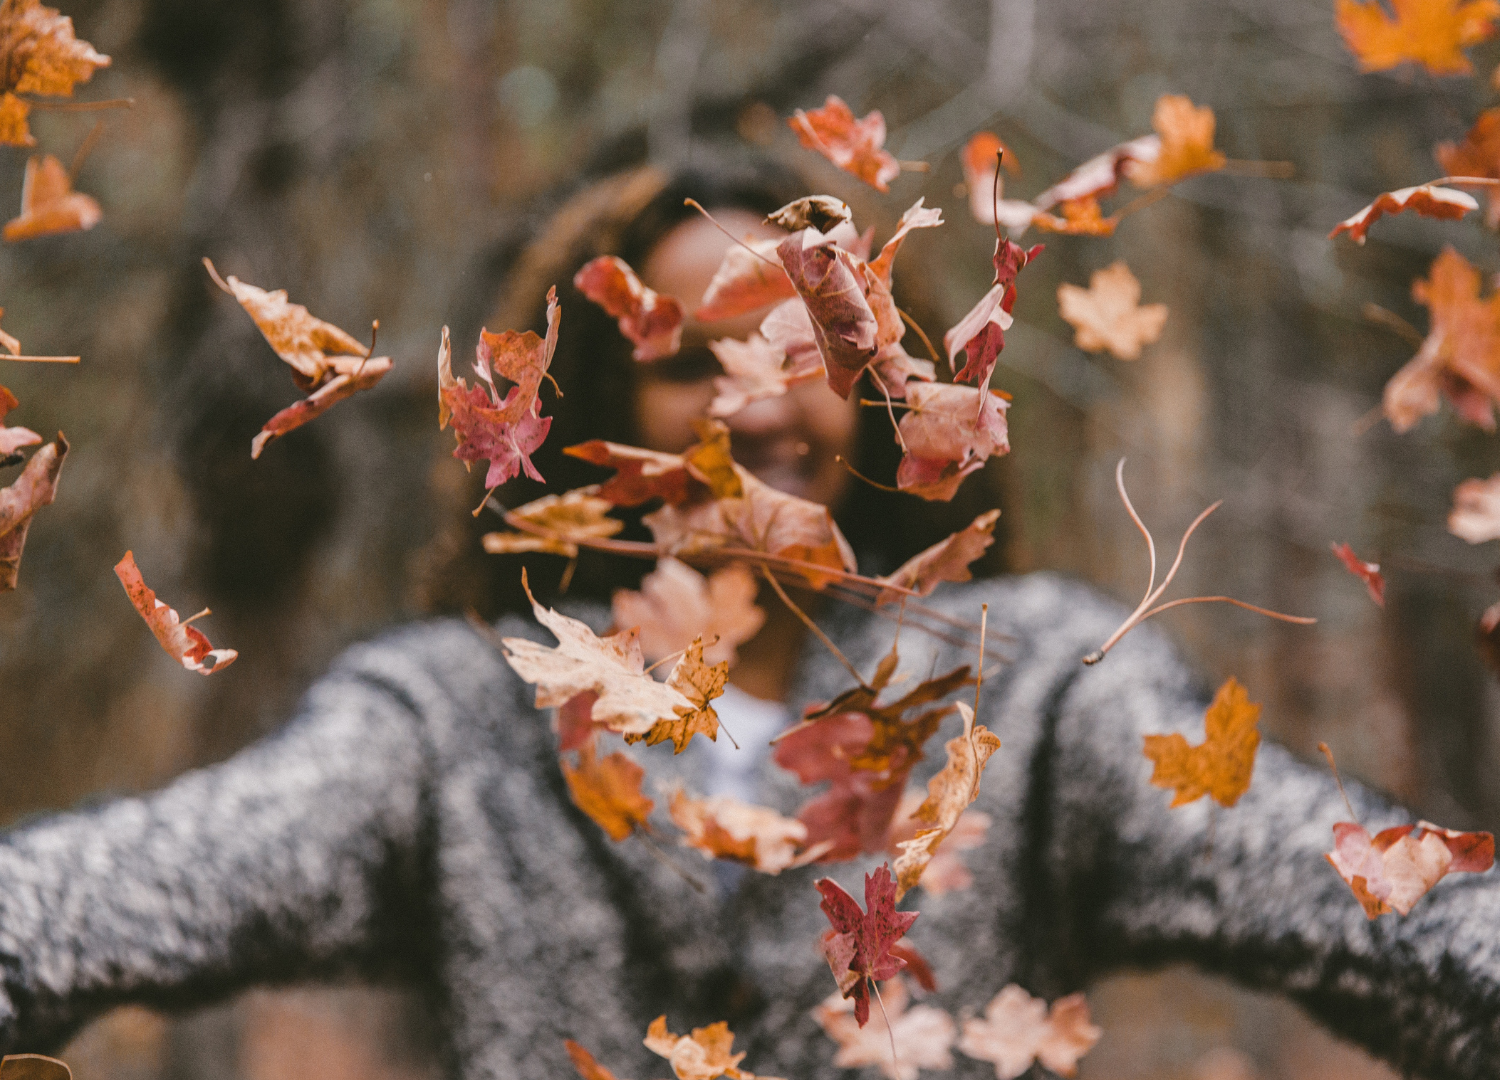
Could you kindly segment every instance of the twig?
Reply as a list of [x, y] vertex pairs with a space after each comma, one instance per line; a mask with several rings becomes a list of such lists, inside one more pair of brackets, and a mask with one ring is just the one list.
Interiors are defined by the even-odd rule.
[[1424, 335], [1412, 324], [1395, 313], [1372, 302], [1366, 301], [1361, 310], [1363, 317], [1370, 322], [1383, 326], [1393, 331], [1413, 345], [1420, 347], [1425, 341]]
[[1320, 741], [1317, 748], [1323, 753], [1328, 761], [1338, 787], [1348, 809], [1352, 820], [1357, 824], [1358, 816], [1353, 807], [1343, 786], [1333, 754], [1327, 743]]
[[1312, 618], [1286, 615], [1223, 596], [1194, 597], [1157, 605], [1157, 601], [1170, 585], [1181, 566], [1187, 541], [1200, 524], [1222, 504], [1222, 500], [1214, 502], [1197, 516], [1182, 536], [1175, 559], [1159, 585], [1155, 584], [1156, 558], [1153, 538], [1131, 504], [1123, 482], [1123, 468], [1126, 460], [1122, 456], [1116, 468], [1116, 486], [1129, 515], [1147, 541], [1150, 564], [1150, 577], [1145, 597], [1132, 613], [1098, 650], [1084, 657], [1082, 661], [1086, 666], [1096, 664], [1135, 626], [1159, 613], [1187, 603], [1214, 602], [1229, 603], [1280, 620], [1307, 625], [1317, 622]]
[[0, 351], [0, 360], [4, 360], [20, 362], [59, 363], [78, 364], [81, 358], [77, 356], [48, 356], [14, 355]]
[[1219, 171], [1226, 175], [1288, 179], [1295, 175], [1295, 163], [1288, 161], [1262, 161], [1227, 159], [1221, 167]]
[[870, 377], [881, 391], [884, 397], [887, 412], [898, 442], [904, 454], [909, 452], [898, 423], [894, 415], [891, 395], [884, 382], [872, 367], [866, 370]]
[[184, 627], [201, 618], [211, 614], [211, 609], [206, 607], [190, 617], [179, 622], [179, 627]]
[[133, 107], [136, 99], [130, 98], [109, 99], [100, 101], [82, 101], [62, 102], [40, 99], [22, 98], [32, 109], [66, 112], [81, 112]]
[[835, 460], [839, 463], [853, 476], [857, 479], [879, 490], [895, 493], [900, 493], [899, 488], [877, 482], [865, 476], [859, 472], [841, 455], [836, 455]]
[[908, 314], [898, 307], [896, 310], [908, 327], [918, 334], [934, 363], [940, 364], [941, 360], [932, 343], [919, 324]]
[[1137, 197], [1115, 212], [1112, 217], [1117, 221], [1124, 217], [1144, 209], [1172, 193], [1169, 186], [1162, 186]]
[[643, 823], [635, 833], [653, 856], [684, 879], [693, 889], [701, 894], [707, 894], [706, 885], [674, 860], [657, 844], [648, 824]]
[[872, 690], [849, 660], [805, 612], [792, 601], [780, 584], [765, 566], [761, 566], [762, 573], [782, 601], [832, 653], [854, 678], [862, 689]]

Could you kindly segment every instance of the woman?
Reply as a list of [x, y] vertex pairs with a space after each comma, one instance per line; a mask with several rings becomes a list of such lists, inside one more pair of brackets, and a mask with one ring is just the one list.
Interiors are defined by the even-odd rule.
[[[46, 820], [8, 834], [0, 845], [0, 1041], [11, 1051], [52, 1047], [91, 1013], [124, 1001], [183, 1005], [247, 985], [350, 971], [412, 979], [443, 1018], [448, 1070], [461, 1077], [570, 1075], [561, 1040], [573, 1037], [623, 1076], [660, 1076], [663, 1064], [640, 1045], [649, 1021], [664, 1012], [673, 1031], [728, 1019], [752, 1070], [798, 1078], [831, 1075], [832, 1048], [809, 1014], [834, 988], [815, 944], [826, 925], [811, 883], [829, 867], [697, 882], [643, 841], [613, 844], [570, 801], [546, 715], [486, 637], [459, 620], [412, 627], [348, 652], [312, 689], [285, 730], [219, 766], [186, 775], [158, 794]], [[1183, 960], [1291, 995], [1337, 1031], [1429, 1079], [1493, 1075], [1500, 1056], [1500, 960], [1490, 927], [1500, 910], [1500, 880], [1468, 874], [1445, 881], [1406, 918], [1370, 922], [1321, 857], [1344, 810], [1332, 781], [1271, 745], [1262, 749], [1250, 793], [1213, 825], [1202, 802], [1172, 812], [1140, 753], [1142, 734], [1181, 731], [1197, 742], [1208, 697], [1157, 632], [1140, 629], [1094, 668], [1079, 663], [1119, 623], [1121, 612], [1081, 586], [1043, 574], [939, 590], [929, 606], [966, 620], [987, 602], [991, 630], [1010, 639], [1005, 665], [984, 683], [977, 714], [1005, 743], [989, 764], [977, 806], [993, 818], [985, 846], [966, 855], [975, 883], [968, 891], [912, 898], [923, 914], [909, 935], [938, 976], [937, 1002], [952, 1012], [978, 1009], [1009, 981], [1051, 999], [1116, 966]], [[566, 241], [590, 198], [622, 210], [614, 236], [587, 231], [576, 247], [619, 251], [690, 306], [723, 244], [691, 218], [646, 225], [678, 195], [661, 176], [635, 171], [575, 195], [518, 265], [515, 295], [528, 304], [583, 260]], [[738, 443], [768, 478], [832, 498], [859, 497], [831, 458], [857, 443], [860, 421], [840, 403], [814, 413], [797, 397], [732, 421]], [[667, 415], [704, 396], [694, 382], [632, 385], [634, 369], [600, 364], [584, 379], [563, 355], [555, 368], [569, 390], [548, 450], [591, 436], [639, 434], [647, 443], [674, 450], [688, 437]], [[848, 688], [848, 674], [797, 622], [775, 614], [735, 669], [742, 688], [792, 714]], [[890, 625], [853, 608], [827, 607], [819, 620], [844, 654], [866, 672], [891, 648]], [[699, 741], [678, 759], [659, 746], [639, 757], [655, 778], [711, 789], [728, 771], [720, 747]], [[738, 778], [759, 801], [791, 814], [804, 792], [762, 758]], [[774, 185], [698, 192], [732, 227], [748, 227]], [[971, 659], [962, 648], [907, 632], [902, 670], [945, 671]], [[574, 350], [605, 347], [585, 304], [566, 303]], [[1373, 795], [1352, 791], [1361, 822], [1372, 829], [1404, 818]], [[908, 522], [885, 515], [856, 543], [869, 551]], [[551, 641], [530, 619], [509, 617], [499, 633]], [[852, 890], [879, 857], [830, 868]], [[609, 612], [583, 601], [569, 610], [602, 629]], [[540, 457], [543, 475], [572, 487], [562, 460]], [[959, 1071], [986, 1077], [990, 1064], [958, 1057]], [[680, 364], [690, 365], [703, 339], [690, 337]]]

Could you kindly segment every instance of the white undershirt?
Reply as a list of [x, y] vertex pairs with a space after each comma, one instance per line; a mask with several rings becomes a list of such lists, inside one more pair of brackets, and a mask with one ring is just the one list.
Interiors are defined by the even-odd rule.
[[708, 756], [705, 783], [709, 795], [730, 797], [749, 803], [759, 802], [761, 771], [771, 752], [770, 740], [789, 725], [791, 713], [782, 703], [757, 698], [731, 684], [713, 704], [721, 725], [720, 737], [714, 742], [700, 741]]

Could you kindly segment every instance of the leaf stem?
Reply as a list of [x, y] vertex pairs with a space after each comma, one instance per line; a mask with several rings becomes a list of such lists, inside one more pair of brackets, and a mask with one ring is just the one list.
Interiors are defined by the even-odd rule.
[[898, 307], [896, 310], [908, 327], [917, 333], [935, 364], [940, 364], [941, 360], [931, 341], [918, 323], [908, 314]]
[[901, 489], [874, 481], [859, 472], [841, 455], [836, 455], [835, 460], [839, 463], [853, 476], [857, 479], [879, 490], [898, 494]]
[[135, 103], [134, 98], [121, 98], [96, 101], [77, 101], [63, 102], [40, 99], [22, 98], [33, 109], [66, 112], [80, 112], [133, 107]]
[[772, 260], [757, 252], [744, 241], [731, 233], [714, 218], [702, 205], [692, 198], [686, 198], [683, 203], [697, 210], [717, 228], [727, 236], [736, 244], [748, 251], [757, 259], [784, 272], [784, 268], [779, 262]]
[[887, 1013], [883, 1004], [878, 985], [874, 979], [866, 977], [874, 993], [881, 1012], [882, 1018], [886, 1025], [892, 1053], [893, 1075], [900, 1078], [900, 1070], [893, 1030]]
[[781, 585], [763, 564], [761, 568], [763, 575], [788, 609], [800, 619], [804, 624], [832, 653], [853, 677], [862, 689], [873, 691], [848, 659], [831, 640], [802, 609], [791, 600]]

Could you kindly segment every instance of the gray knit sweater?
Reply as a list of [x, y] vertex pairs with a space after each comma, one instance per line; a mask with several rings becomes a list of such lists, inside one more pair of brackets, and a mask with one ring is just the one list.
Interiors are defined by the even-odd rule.
[[[496, 650], [461, 621], [421, 624], [351, 650], [311, 691], [286, 729], [219, 766], [187, 774], [157, 794], [39, 821], [0, 841], [0, 1049], [46, 1050], [99, 1010], [128, 1000], [166, 1007], [200, 1002], [254, 983], [348, 974], [409, 979], [426, 991], [442, 1019], [451, 1075], [556, 1080], [571, 1075], [561, 1040], [575, 1037], [621, 1076], [652, 1077], [669, 1071], [640, 1044], [649, 1020], [664, 1012], [673, 1031], [728, 1018], [751, 1070], [801, 1080], [833, 1076], [833, 1046], [808, 1014], [835, 986], [813, 945], [825, 925], [812, 880], [827, 873], [861, 896], [861, 873], [879, 861], [747, 876], [733, 890], [692, 850], [672, 856], [709, 885], [701, 893], [636, 838], [616, 845], [569, 803], [547, 718]], [[1250, 792], [1233, 811], [1219, 811], [1210, 853], [1206, 801], [1168, 811], [1169, 794], [1149, 785], [1142, 734], [1179, 730], [1199, 742], [1208, 695], [1153, 629], [1139, 630], [1094, 669], [1078, 662], [1117, 625], [1121, 612], [1080, 585], [1041, 575], [940, 590], [933, 606], [972, 619], [987, 599], [992, 629], [1012, 637], [1002, 669], [985, 683], [979, 715], [1004, 741], [988, 768], [978, 806], [995, 819], [983, 848], [964, 854], [976, 880], [970, 891], [907, 898], [922, 914], [909, 937], [931, 960], [948, 1011], [976, 1010], [1012, 980], [1049, 999], [1115, 967], [1183, 960], [1291, 995], [1336, 1031], [1428, 1080], [1500, 1074], [1500, 878], [1460, 874], [1443, 881], [1407, 916], [1370, 921], [1324, 859], [1334, 822], [1347, 816], [1331, 780], [1272, 745], [1261, 750]], [[865, 671], [889, 648], [891, 624], [848, 609], [826, 621], [833, 638]], [[796, 671], [792, 707], [846, 689], [847, 674], [813, 641]], [[921, 676], [965, 661], [954, 649], [906, 631], [903, 668]], [[639, 758], [659, 779], [680, 773], [691, 785], [703, 756], [657, 746]], [[808, 793], [768, 764], [763, 798], [789, 814]], [[1384, 826], [1406, 818], [1368, 793], [1350, 790], [1366, 826]], [[501, 632], [551, 641], [536, 625], [514, 619]], [[958, 1057], [958, 1073], [992, 1077], [992, 1065]]]

